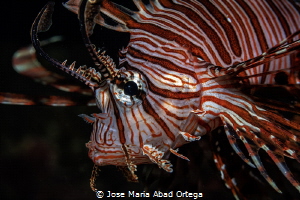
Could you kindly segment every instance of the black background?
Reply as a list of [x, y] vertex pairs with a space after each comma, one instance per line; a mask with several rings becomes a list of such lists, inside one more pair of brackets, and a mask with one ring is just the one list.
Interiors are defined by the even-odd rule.
[[[83, 113], [88, 114], [100, 112], [97, 108], [84, 106], [70, 107], [26, 106], [0, 105], [0, 133], [1, 137], [0, 172], [0, 199], [97, 199], [89, 186], [89, 180], [93, 165], [92, 161], [88, 158], [85, 144], [89, 139], [92, 126], [84, 122], [78, 115]], [[33, 95], [70, 95], [51, 87], [39, 84], [29, 78], [23, 76], [14, 71], [11, 64], [13, 53], [22, 47], [28, 46], [31, 42], [30, 37], [30, 31], [31, 25], [38, 13], [48, 1], [37, 0], [29, 1], [18, 0], [1, 2], [1, 13], [0, 83], [0, 92], [6, 92]], [[80, 35], [78, 21], [76, 15], [70, 12], [61, 5], [62, 1], [56, 1], [55, 10], [53, 17], [53, 25], [49, 31], [40, 35], [41, 40], [57, 35], [63, 35], [66, 40], [46, 48], [47, 53], [59, 60], [67, 59], [71, 61], [76, 60], [80, 65], [91, 62], [85, 49]], [[102, 168], [97, 187], [105, 191], [110, 190], [118, 192], [136, 189], [142, 192], [143, 188], [140, 184], [130, 184], [114, 166]], [[111, 52], [110, 44], [113, 48], [124, 38], [115, 38], [112, 34], [105, 33], [105, 41], [101, 41], [101, 36], [99, 43], [104, 46], [104, 43], [110, 43], [107, 48]]]
[[[77, 116], [83, 113], [88, 114], [100, 112], [97, 108], [84, 106], [70, 107], [26, 106], [0, 105], [0, 182], [0, 199], [97, 199], [89, 186], [89, 180], [93, 165], [92, 161], [88, 158], [85, 144], [89, 139], [92, 127]], [[121, 173], [114, 166], [102, 167], [97, 183], [97, 189], [105, 191], [110, 190], [114, 192], [126, 192], [131, 189], [141, 193], [145, 190], [165, 189], [168, 193], [168, 188], [194, 192], [203, 192], [205, 199], [233, 199], [231, 193], [224, 185], [215, 167], [204, 137], [204, 142], [186, 145], [181, 149], [189, 158], [194, 157], [190, 163], [170, 156], [175, 169], [173, 174], [168, 174], [158, 169], [155, 165], [143, 166], [138, 166], [138, 173], [141, 179], [141, 183], [128, 183]], [[0, 91], [33, 95], [70, 95], [64, 92], [59, 91], [51, 87], [42, 85], [26, 77], [20, 75], [12, 69], [11, 60], [14, 52], [31, 43], [29, 33], [31, 25], [41, 8], [45, 5], [47, 1], [37, 0], [33, 1], [13, 0], [1, 4], [0, 71]], [[46, 49], [49, 54], [59, 60], [69, 59], [69, 61], [76, 60], [80, 65], [91, 63], [82, 41], [76, 15], [68, 11], [61, 5], [61, 1], [56, 1], [52, 28], [46, 33], [41, 34], [41, 40], [57, 35], [65, 36], [65, 41], [53, 45]], [[122, 34], [97, 27], [98, 35], [93, 36], [93, 40], [98, 46], [106, 48], [109, 55], [116, 59], [117, 50], [128, 43], [128, 34]]]

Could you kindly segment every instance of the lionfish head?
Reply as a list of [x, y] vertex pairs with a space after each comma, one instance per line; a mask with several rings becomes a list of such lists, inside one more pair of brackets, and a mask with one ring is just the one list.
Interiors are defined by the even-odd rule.
[[[188, 131], [182, 132], [183, 123], [187, 118], [190, 111], [199, 108], [200, 86], [192, 66], [199, 61], [176, 36], [169, 37], [168, 33], [162, 28], [163, 24], [156, 24], [150, 20], [148, 24], [142, 23], [149, 12], [158, 13], [160, 5], [155, 1], [147, 6], [140, 1], [134, 1], [139, 10], [135, 12], [109, 1], [86, 1], [70, 0], [64, 6], [71, 10], [78, 13], [82, 28], [83, 37], [87, 47], [94, 61], [98, 71], [93, 68], [80, 67], [76, 69], [72, 63], [69, 67], [66, 63], [59, 63], [48, 57], [49, 61], [86, 84], [94, 91], [97, 105], [101, 111], [101, 114], [80, 115], [86, 121], [93, 124], [93, 129], [90, 141], [87, 144], [89, 155], [96, 165], [108, 165], [127, 166], [131, 172], [135, 171], [135, 165], [145, 163], [156, 163], [160, 167], [170, 172], [172, 171], [170, 162], [164, 159], [170, 152], [182, 158], [188, 159], [173, 149], [186, 143], [186, 139], [196, 140], [201, 138], [191, 135], [196, 129], [196, 122], [190, 127]], [[94, 22], [113, 30], [127, 32], [131, 34], [128, 46], [120, 51], [120, 65], [116, 66], [112, 59], [105, 55], [105, 52], [97, 51], [90, 41], [89, 36], [93, 33]], [[46, 54], [38, 45], [36, 33], [49, 29], [49, 20], [54, 4], [48, 4], [41, 12], [34, 23], [32, 31], [33, 43], [41, 55]]]
[[[177, 152], [172, 149], [186, 141], [182, 137], [175, 142], [176, 136], [180, 134], [181, 127], [190, 111], [199, 107], [200, 87], [192, 67], [195, 62], [195, 57], [174, 38], [170, 37], [159, 25], [151, 24], [151, 20], [147, 24], [143, 23], [146, 12], [159, 12], [157, 9], [159, 5], [153, 4], [146, 6], [141, 1], [134, 1], [139, 9], [137, 13], [108, 1], [103, 1], [94, 3], [88, 2], [84, 9], [82, 4], [79, 13], [82, 7], [85, 11], [85, 16], [94, 16], [91, 20], [84, 20], [95, 22], [107, 28], [130, 33], [130, 40], [128, 46], [120, 51], [120, 65], [112, 68], [106, 86], [96, 89], [95, 93], [98, 105], [102, 113], [96, 116], [103, 116], [103, 118], [95, 118], [94, 127], [91, 140], [88, 144], [90, 151], [90, 156], [98, 165], [128, 165], [154, 162], [167, 171], [172, 171], [170, 163], [164, 159], [170, 151]], [[87, 25], [86, 31], [89, 35], [92, 31], [92, 25]], [[99, 10], [93, 15], [91, 10]]]

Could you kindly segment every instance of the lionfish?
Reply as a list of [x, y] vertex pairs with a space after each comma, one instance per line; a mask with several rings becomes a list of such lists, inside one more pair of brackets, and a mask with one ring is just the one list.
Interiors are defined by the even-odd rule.
[[[40, 55], [55, 66], [78, 79], [93, 90], [97, 105], [101, 112], [90, 115], [79, 115], [87, 122], [94, 125], [90, 140], [86, 145], [89, 150], [88, 154], [95, 164], [91, 180], [91, 187], [95, 192], [95, 177], [97, 173], [97, 166], [112, 165], [123, 167], [129, 179], [137, 180], [135, 173], [137, 165], [153, 163], [168, 172], [173, 172], [172, 165], [168, 159], [169, 155], [173, 154], [188, 161], [189, 159], [178, 151], [178, 147], [197, 140], [220, 126], [224, 127], [226, 136], [233, 150], [243, 161], [260, 172], [263, 177], [277, 192], [282, 192], [269, 175], [262, 162], [258, 153], [262, 148], [290, 183], [300, 192], [300, 185], [286, 164], [285, 156], [300, 162], [300, 125], [295, 121], [289, 120], [282, 116], [281, 112], [300, 114], [298, 104], [285, 104], [251, 96], [244, 92], [244, 88], [274, 87], [282, 84], [299, 99], [299, 73], [300, 61], [296, 54], [300, 48], [299, 32], [300, 26], [300, 8], [293, 0], [259, 1], [247, 1], [243, 0], [225, 1], [169, 0], [152, 0], [146, 1], [132, 0], [138, 11], [132, 10], [108, 0], [69, 0], [64, 6], [78, 15], [83, 40], [94, 62], [94, 66], [89, 68], [83, 66], [76, 68], [75, 63], [60, 62], [52, 58], [43, 50], [36, 33], [47, 31], [52, 23], [51, 19], [54, 3], [50, 2], [42, 10], [33, 23], [31, 33], [33, 46]], [[116, 31], [130, 33], [130, 40], [127, 47], [119, 51], [119, 66], [103, 51], [97, 50], [90, 40], [95, 24]], [[214, 151], [214, 160], [224, 180], [237, 199], [240, 191], [233, 178], [228, 175], [220, 152]]]

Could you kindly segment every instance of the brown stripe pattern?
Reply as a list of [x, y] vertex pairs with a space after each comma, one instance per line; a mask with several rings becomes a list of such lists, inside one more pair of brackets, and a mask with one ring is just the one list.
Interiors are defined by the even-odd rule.
[[[112, 165], [127, 166], [134, 175], [135, 165], [152, 162], [171, 173], [173, 167], [166, 158], [170, 152], [182, 158], [187, 158], [173, 149], [185, 143], [197, 140], [219, 126], [224, 126], [230, 144], [237, 154], [249, 165], [257, 168], [275, 190], [280, 191], [265, 169], [258, 154], [259, 148], [264, 150], [294, 187], [300, 191], [300, 186], [284, 162], [284, 157], [295, 159], [299, 162], [300, 125], [285, 119], [274, 110], [269, 111], [257, 105], [239, 90], [239, 78], [245, 78], [249, 84], [275, 84], [273, 71], [284, 70], [293, 67], [293, 57], [286, 56], [253, 68], [244, 70], [238, 74], [225, 74], [226, 69], [234, 65], [262, 55], [300, 28], [300, 15], [294, 3], [284, 0], [264, 1], [256, 0], [208, 1], [186, 0], [151, 0], [146, 4], [139, 0], [133, 1], [139, 11], [132, 11], [108, 0], [89, 1], [89, 8], [99, 9], [99, 14], [95, 14], [95, 22], [109, 29], [131, 33], [128, 46], [120, 52], [120, 68], [112, 70], [116, 73], [110, 79], [106, 80], [98, 87], [91, 87], [95, 94], [98, 106], [103, 113], [90, 115], [80, 115], [88, 122], [93, 123], [93, 130], [90, 142], [87, 144], [89, 155], [96, 165]], [[70, 0], [65, 6], [77, 13], [80, 0]], [[129, 83], [136, 84], [138, 92], [131, 93], [125, 90]], [[236, 142], [237, 139], [241, 140], [249, 154], [245, 156]], [[227, 167], [222, 164], [219, 167], [224, 175]], [[219, 164], [223, 162], [216, 152], [215, 157]], [[230, 187], [236, 187], [235, 181], [231, 178]], [[237, 188], [232, 188], [236, 196], [238, 192]], [[288, 39], [291, 43], [296, 37]], [[98, 4], [94, 8], [93, 3]]]

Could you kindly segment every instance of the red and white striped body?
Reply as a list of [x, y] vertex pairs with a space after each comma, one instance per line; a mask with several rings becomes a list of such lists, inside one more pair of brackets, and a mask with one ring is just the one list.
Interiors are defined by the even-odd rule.
[[[129, 44], [121, 53], [120, 65], [128, 70], [138, 71], [145, 77], [148, 87], [147, 94], [140, 105], [129, 107], [122, 105], [122, 100], [114, 102], [112, 91], [107, 88], [103, 91], [95, 91], [100, 108], [109, 119], [97, 118], [91, 141], [88, 146], [91, 150], [90, 155], [94, 162], [100, 165], [112, 164], [119, 165], [127, 164], [123, 150], [125, 146], [133, 163], [137, 164], [151, 162], [142, 147], [149, 145], [163, 152], [167, 152], [171, 148], [179, 146], [183, 143], [173, 142], [185, 132], [194, 135], [203, 135], [221, 124], [220, 117], [224, 117], [223, 113], [236, 116], [235, 120], [239, 121], [239, 126], [245, 124], [250, 125], [250, 129], [260, 129], [255, 126], [248, 124], [237, 113], [226, 106], [220, 106], [219, 101], [238, 107], [248, 113], [252, 110], [251, 100], [241, 94], [234, 86], [235, 80], [230, 80], [219, 81], [207, 70], [210, 63], [225, 68], [260, 55], [300, 28], [300, 15], [294, 4], [288, 1], [187, 1], [151, 1], [147, 6], [140, 1], [134, 1], [139, 10], [130, 16], [120, 11], [116, 5], [108, 1], [102, 1], [100, 11], [117, 22], [119, 26], [109, 26], [99, 14], [94, 20], [101, 25], [119, 31], [129, 31], [131, 35]], [[244, 76], [262, 73], [266, 71], [282, 69], [282, 66], [291, 66], [294, 60], [287, 56], [282, 59], [246, 71]], [[267, 83], [274, 83], [274, 75], [267, 75], [264, 79], [260, 76], [250, 79], [250, 83], [254, 84]], [[186, 120], [191, 113], [196, 113], [201, 119]], [[69, 1], [70, 5], [78, 4], [78, 1]], [[253, 117], [261, 118], [253, 113]]]
[[[253, 58], [267, 55], [270, 49], [295, 32], [300, 29], [300, 10], [293, 1], [259, 1], [246, 1], [242, 0], [228, 1], [164, 0], [151, 0], [146, 4], [139, 0], [132, 0], [139, 11], [132, 11], [108, 0], [88, 1], [85, 9], [87, 20], [93, 14], [92, 21], [110, 29], [130, 33], [130, 40], [128, 46], [120, 52], [120, 69], [110, 64], [107, 68], [107, 72], [103, 72], [105, 80], [97, 84], [84, 81], [94, 91], [98, 107], [103, 113], [90, 115], [81, 115], [88, 122], [93, 123], [93, 131], [88, 145], [90, 158], [98, 165], [110, 165], [127, 166], [133, 175], [137, 164], [153, 162], [170, 173], [173, 167], [167, 159], [170, 152], [184, 159], [189, 159], [177, 152], [176, 148], [188, 142], [197, 140], [217, 127], [224, 126], [230, 143], [238, 155], [251, 166], [256, 166], [274, 188], [280, 191], [267, 174], [259, 158], [257, 151], [261, 148], [265, 150], [293, 185], [300, 191], [300, 186], [286, 166], [282, 157], [286, 156], [300, 161], [300, 141], [299, 124], [287, 120], [275, 112], [271, 112], [255, 104], [253, 100], [240, 91], [241, 84], [276, 84], [273, 71], [283, 70], [287, 73], [291, 85], [299, 82], [293, 67], [297, 64], [294, 55], [288, 56], [250, 68], [247, 63], [243, 65], [238, 64]], [[236, 143], [236, 139], [241, 139], [252, 159], [253, 163], [240, 151]], [[78, 14], [80, 0], [71, 0], [64, 6]], [[137, 87], [138, 93], [125, 92], [129, 82], [130, 87]], [[291, 48], [292, 44], [277, 52], [271, 55], [276, 56]], [[232, 73], [228, 69], [236, 65], [236, 73]], [[285, 130], [284, 126], [288, 126], [296, 132]], [[295, 42], [296, 46], [299, 50], [299, 42]]]

